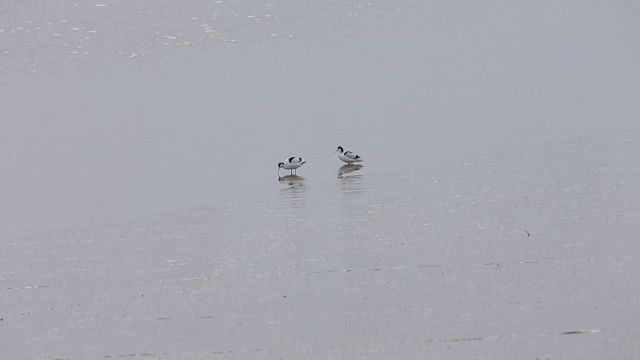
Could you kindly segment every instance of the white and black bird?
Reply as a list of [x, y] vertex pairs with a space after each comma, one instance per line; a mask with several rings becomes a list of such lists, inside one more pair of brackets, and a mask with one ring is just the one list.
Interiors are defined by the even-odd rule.
[[344, 151], [343, 147], [342, 146], [338, 146], [335, 152], [339, 152], [338, 157], [340, 160], [348, 164], [351, 164], [364, 161], [363, 160], [361, 156], [354, 153], [350, 151]]
[[293, 176], [295, 170], [296, 170], [307, 162], [306, 160], [300, 157], [291, 157], [289, 158], [283, 162], [278, 163], [278, 174], [279, 176], [280, 172], [281, 167], [283, 169], [290, 170], [290, 172]]

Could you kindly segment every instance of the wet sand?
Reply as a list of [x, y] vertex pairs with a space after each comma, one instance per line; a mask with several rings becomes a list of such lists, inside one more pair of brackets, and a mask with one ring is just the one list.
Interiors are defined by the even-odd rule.
[[380, 172], [366, 167], [322, 183], [298, 176], [273, 181], [273, 192], [259, 201], [188, 209], [145, 223], [126, 224], [22, 238], [1, 245], [2, 278], [0, 335], [4, 355], [14, 358], [73, 359], [139, 357], [176, 359], [241, 358], [470, 358], [512, 359], [635, 358], [640, 355], [639, 343], [640, 253], [635, 240], [640, 230], [640, 165], [637, 159], [640, 142], [626, 135], [574, 139], [518, 152], [496, 154], [404, 172]]

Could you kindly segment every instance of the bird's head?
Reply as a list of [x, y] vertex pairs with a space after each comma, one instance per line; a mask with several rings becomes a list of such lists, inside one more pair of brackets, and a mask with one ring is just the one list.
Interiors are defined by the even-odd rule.
[[338, 152], [343, 153], [343, 151], [344, 151], [342, 146], [338, 146], [335, 152]]
[[284, 165], [284, 163], [282, 162], [278, 163], [277, 165], [279, 169], [283, 167]]

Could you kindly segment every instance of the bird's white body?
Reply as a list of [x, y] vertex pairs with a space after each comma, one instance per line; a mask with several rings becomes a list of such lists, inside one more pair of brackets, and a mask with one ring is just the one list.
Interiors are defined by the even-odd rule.
[[296, 169], [297, 169], [303, 165], [307, 162], [306, 160], [300, 157], [291, 157], [282, 162], [281, 161], [278, 165], [278, 177], [280, 173], [280, 169], [283, 169], [290, 170], [290, 174], [292, 175], [294, 174]]
[[337, 150], [335, 150], [339, 152], [338, 157], [340, 160], [348, 164], [358, 163], [363, 161], [362, 157], [350, 151], [344, 151], [342, 147], [340, 145]]
[[307, 162], [306, 160], [300, 157], [290, 157], [289, 159], [285, 160], [283, 165], [282, 166], [283, 170], [284, 169], [290, 170], [299, 168]]

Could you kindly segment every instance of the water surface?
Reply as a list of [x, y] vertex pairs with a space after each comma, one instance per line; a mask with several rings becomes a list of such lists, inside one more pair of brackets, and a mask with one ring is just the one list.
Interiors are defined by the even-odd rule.
[[640, 147], [638, 141], [622, 135], [611, 138], [582, 138], [518, 152], [469, 159], [424, 170], [393, 173], [361, 171], [322, 182], [297, 176], [273, 181], [272, 192], [259, 200], [199, 207], [165, 215], [155, 220], [28, 237], [2, 244], [2, 339], [6, 355], [60, 358], [150, 356], [158, 358], [203, 359], [218, 356], [230, 357], [395, 358], [435, 357], [546, 358], [633, 358], [640, 354], [637, 318], [628, 316], [638, 308], [638, 282], [633, 280], [640, 269], [635, 236], [640, 230], [638, 204], [640, 165], [635, 157]]
[[[80, 359], [110, 358], [209, 359], [213, 357], [262, 358], [501, 358], [638, 358], [638, 253], [640, 174], [638, 133], [640, 68], [640, 9], [634, 2], [542, 1], [531, 3], [424, 1], [147, 1], [64, 2], [3, 1], [0, 8], [0, 350], [8, 358]], [[363, 168], [344, 167], [331, 152], [339, 145], [363, 155]], [[310, 161], [294, 177], [276, 173], [278, 161], [300, 155]]]
[[[11, 1], [1, 4], [0, 61], [0, 106], [4, 111], [0, 123], [0, 232], [7, 234], [22, 234], [140, 218], [148, 219], [174, 209], [258, 198], [270, 192], [277, 162], [290, 156], [303, 156], [310, 161], [300, 174], [314, 182], [332, 179], [339, 162], [329, 154], [338, 144], [365, 156], [369, 170], [386, 171], [428, 168], [431, 164], [594, 133], [637, 131], [640, 33], [635, 21], [640, 10], [633, 3], [549, 2], [508, 6], [500, 3], [464, 4], [445, 1], [352, 2], [334, 1], [319, 3], [249, 1], [241, 4], [193, 0], [179, 2], [112, 1], [94, 3]], [[238, 39], [232, 45], [215, 37]], [[271, 33], [295, 35], [272, 37]]]

